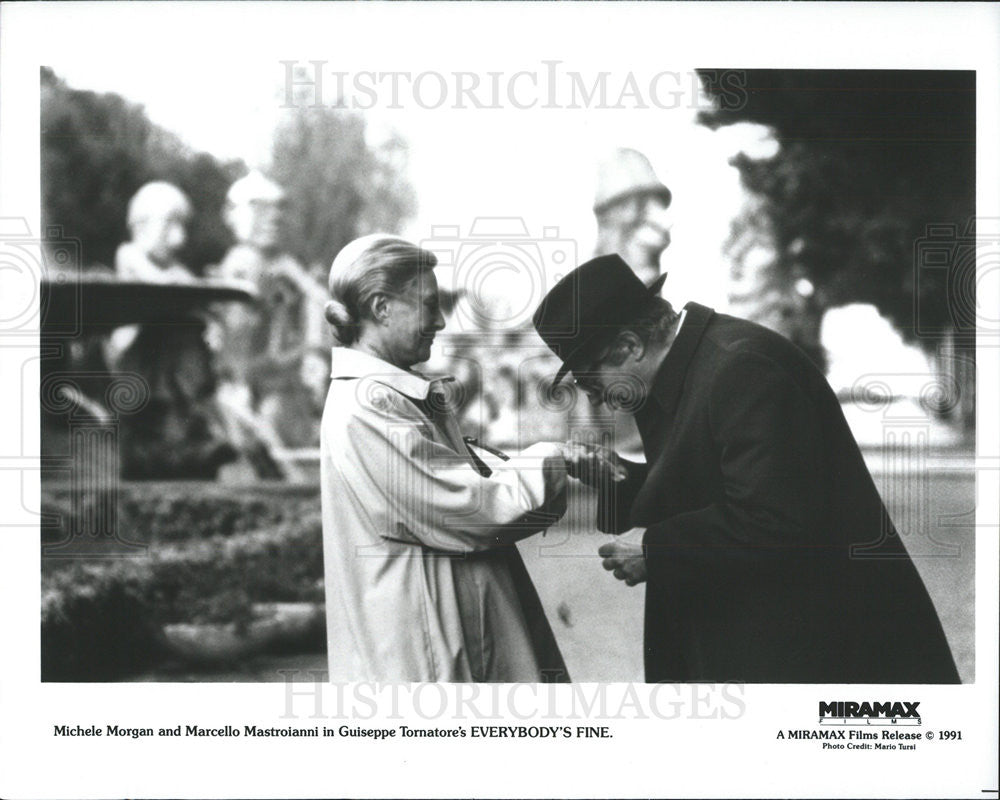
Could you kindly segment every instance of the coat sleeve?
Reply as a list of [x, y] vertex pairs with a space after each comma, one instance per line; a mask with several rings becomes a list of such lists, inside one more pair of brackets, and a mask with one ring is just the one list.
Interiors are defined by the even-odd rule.
[[690, 555], [703, 554], [711, 558], [756, 559], [794, 551], [807, 556], [822, 542], [824, 487], [818, 465], [823, 462], [820, 412], [816, 400], [783, 369], [763, 355], [743, 354], [717, 373], [709, 398], [711, 441], [705, 447], [712, 447], [720, 467], [718, 499], [705, 507], [675, 515], [649, 526], [643, 540], [652, 571], [654, 561], [682, 550]]
[[648, 467], [645, 463], [634, 462], [624, 459], [619, 459], [628, 472], [626, 479], [616, 483], [609, 481], [604, 485], [597, 487], [598, 502], [596, 520], [596, 526], [599, 531], [612, 534], [620, 534], [634, 527], [630, 521], [630, 509], [635, 498], [646, 479]]
[[353, 463], [349, 468], [360, 472], [365, 485], [374, 491], [371, 499], [385, 523], [378, 532], [383, 538], [415, 544], [448, 552], [469, 552], [509, 544], [544, 529], [558, 521], [566, 510], [566, 475], [563, 459], [553, 444], [539, 444], [529, 448], [485, 479], [466, 459], [433, 439], [428, 422], [408, 400], [391, 391], [372, 402], [361, 403], [349, 420], [345, 431]]

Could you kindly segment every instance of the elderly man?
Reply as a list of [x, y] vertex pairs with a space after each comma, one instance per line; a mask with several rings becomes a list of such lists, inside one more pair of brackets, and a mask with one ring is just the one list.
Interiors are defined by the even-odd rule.
[[[661, 275], [661, 256], [671, 243], [671, 191], [658, 177], [647, 157], [639, 151], [628, 148], [617, 148], [602, 159], [598, 168], [593, 209], [598, 228], [595, 254], [619, 253], [645, 285], [652, 285]], [[624, 453], [638, 453], [641, 449], [641, 441], [633, 419], [627, 415], [616, 416], [608, 408], [577, 406], [569, 420], [573, 439], [599, 442], [610, 433], [614, 436], [614, 448]]]
[[620, 257], [609, 254], [583, 264], [553, 287], [534, 315], [535, 329], [564, 362], [556, 382], [569, 371], [592, 400], [635, 415], [647, 463], [632, 463], [590, 446], [570, 454], [570, 473], [599, 488], [598, 528], [615, 534], [637, 525], [645, 528], [642, 548], [634, 554], [613, 544], [602, 547], [606, 567], [631, 584], [646, 581], [645, 660], [647, 681], [957, 683], [957, 672], [934, 607], [882, 503], [831, 388], [806, 356], [784, 338], [762, 327], [690, 302], [679, 315], [658, 294], [662, 278], [647, 288]]

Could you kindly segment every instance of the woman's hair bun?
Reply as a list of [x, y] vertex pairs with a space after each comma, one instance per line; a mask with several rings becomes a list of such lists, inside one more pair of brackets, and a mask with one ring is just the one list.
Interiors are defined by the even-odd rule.
[[325, 316], [327, 320], [333, 327], [338, 341], [343, 345], [352, 343], [356, 337], [358, 321], [345, 304], [338, 300], [332, 299], [325, 304]]

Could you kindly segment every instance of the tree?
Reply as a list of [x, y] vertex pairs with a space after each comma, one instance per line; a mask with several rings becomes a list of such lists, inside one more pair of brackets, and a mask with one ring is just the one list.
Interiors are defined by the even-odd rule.
[[186, 245], [180, 257], [195, 273], [220, 259], [233, 241], [221, 218], [227, 187], [247, 170], [241, 161], [221, 163], [209, 154], [193, 152], [177, 135], [150, 122], [142, 107], [112, 93], [98, 93], [71, 89], [50, 68], [41, 68], [41, 119], [42, 215], [44, 230], [58, 225], [63, 235], [81, 240], [84, 267], [113, 266], [116, 247], [129, 238], [126, 219], [128, 201], [141, 185], [152, 180], [166, 180], [179, 186], [190, 198], [193, 209]]
[[974, 214], [975, 116], [975, 80], [972, 72], [918, 71], [869, 71], [753, 70], [746, 72], [747, 103], [702, 113], [699, 121], [712, 128], [747, 120], [772, 127], [782, 147], [772, 159], [754, 161], [741, 154], [735, 161], [746, 187], [763, 198], [762, 212], [773, 232], [776, 249], [775, 269], [790, 276], [799, 271], [815, 284], [826, 307], [852, 302], [872, 302], [911, 342], [920, 336], [914, 314], [918, 309], [926, 324], [920, 328], [941, 330], [965, 315], [955, 313], [954, 303], [970, 299], [949, 297], [947, 272], [918, 273], [914, 249], [932, 226], [951, 225], [964, 232]]
[[[712, 128], [746, 121], [770, 126], [781, 145], [775, 156], [757, 161], [742, 154], [734, 160], [745, 185], [759, 200], [734, 226], [733, 251], [736, 258], [754, 236], [769, 239], [774, 253], [766, 269], [774, 282], [789, 287], [803, 277], [816, 289], [806, 313], [820, 315], [828, 308], [850, 303], [872, 303], [908, 341], [936, 354], [944, 343], [970, 358], [974, 353], [975, 316], [974, 261], [967, 252], [975, 207], [975, 73], [967, 71], [746, 70], [744, 102], [733, 102], [731, 91], [724, 98], [716, 70], [702, 70], [708, 93], [719, 99], [716, 109], [700, 113], [700, 123]], [[925, 258], [931, 245], [938, 252], [932, 264]], [[963, 416], [971, 420], [971, 405], [963, 408]], [[804, 330], [819, 330], [817, 325], [805, 324]]]
[[406, 149], [405, 142], [396, 135], [374, 148], [367, 142], [365, 119], [340, 107], [314, 107], [303, 102], [296, 105], [278, 126], [273, 147], [272, 172], [274, 179], [287, 191], [289, 200], [288, 229], [290, 250], [304, 264], [324, 276], [337, 252], [353, 238], [377, 231], [396, 232], [404, 221], [412, 215], [415, 205], [413, 190], [404, 178]]

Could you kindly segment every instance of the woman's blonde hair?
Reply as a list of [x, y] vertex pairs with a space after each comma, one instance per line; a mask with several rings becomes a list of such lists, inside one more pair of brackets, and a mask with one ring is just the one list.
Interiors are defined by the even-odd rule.
[[342, 345], [350, 345], [358, 339], [362, 319], [371, 319], [371, 302], [377, 294], [395, 296], [405, 291], [408, 284], [422, 272], [432, 269], [438, 263], [435, 255], [400, 237], [387, 234], [372, 234], [352, 241], [338, 253], [330, 269], [328, 285], [331, 297], [325, 308], [326, 318], [333, 328], [337, 341]]

